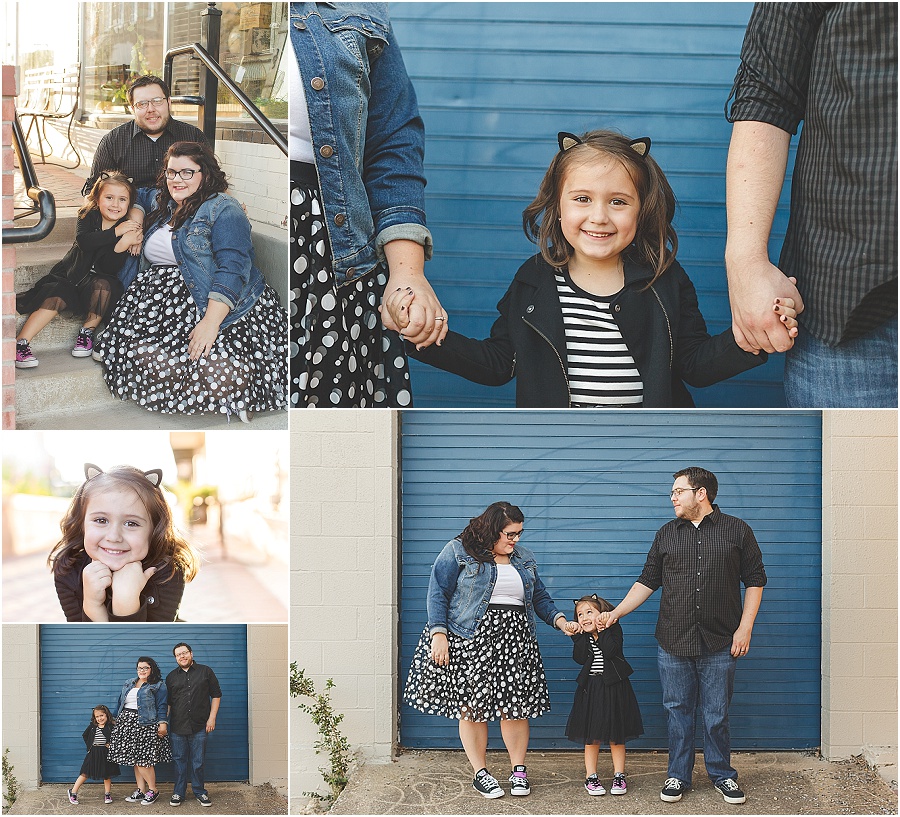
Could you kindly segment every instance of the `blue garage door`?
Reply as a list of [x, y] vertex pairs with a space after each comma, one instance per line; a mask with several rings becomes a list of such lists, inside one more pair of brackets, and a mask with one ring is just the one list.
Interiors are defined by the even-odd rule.
[[[77, 776], [86, 751], [81, 735], [89, 723], [93, 706], [103, 703], [114, 710], [122, 683], [136, 675], [135, 668], [139, 655], [149, 655], [159, 664], [163, 677], [177, 666], [172, 655], [174, 645], [182, 640], [192, 646], [195, 661], [213, 667], [223, 692], [215, 731], [208, 742], [205, 768], [207, 781], [246, 781], [249, 777], [248, 691], [247, 683], [247, 641], [245, 625], [124, 625], [69, 624], [40, 626], [41, 673], [41, 778], [44, 783], [72, 782]], [[168, 763], [157, 766], [157, 776], [160, 781], [174, 781], [174, 764]], [[123, 774], [113, 781], [134, 781], [132, 768], [122, 767]]]
[[[402, 414], [402, 501], [401, 678], [405, 683], [414, 647], [426, 623], [425, 598], [431, 564], [443, 545], [490, 503], [503, 498], [521, 507], [526, 517], [523, 544], [536, 553], [542, 578], [559, 607], [571, 618], [572, 600], [592, 591], [618, 603], [639, 575], [656, 530], [673, 516], [668, 494], [673, 472], [688, 465], [706, 466], [719, 477], [719, 508], [748, 521], [760, 542], [768, 577], [749, 655], [739, 663], [731, 722], [735, 749], [803, 749], [820, 745], [821, 419], [819, 412], [420, 412]], [[635, 669], [632, 680], [643, 714], [646, 733], [636, 748], [666, 748], [666, 737], [654, 637], [660, 593], [624, 620], [625, 654]], [[572, 662], [570, 639], [539, 622], [538, 635], [550, 690], [553, 712], [531, 722], [535, 748], [573, 747], [563, 735], [579, 668]], [[404, 705], [401, 711], [401, 742], [405, 747], [458, 747], [456, 722], [421, 714]]]
[[[739, 62], [740, 48], [752, 3], [391, 3], [392, 23], [417, 93], [426, 131], [427, 217], [434, 237], [435, 257], [425, 268], [457, 332], [485, 338], [496, 316], [495, 308], [519, 265], [536, 250], [522, 234], [521, 218], [557, 148], [556, 132], [610, 127], [634, 137], [650, 136], [653, 154], [668, 176], [680, 204], [674, 221], [679, 237], [678, 257], [697, 287], [700, 305], [711, 332], [718, 333], [731, 324], [723, 263], [725, 235], [725, 166], [731, 127], [722, 114]], [[413, 361], [412, 368], [414, 398], [418, 407], [485, 407], [514, 405], [514, 387], [486, 388]], [[775, 355], [766, 365], [733, 380], [694, 392], [698, 406], [783, 407], [781, 355]], [[769, 249], [777, 259], [787, 222], [788, 190], [784, 190]]]

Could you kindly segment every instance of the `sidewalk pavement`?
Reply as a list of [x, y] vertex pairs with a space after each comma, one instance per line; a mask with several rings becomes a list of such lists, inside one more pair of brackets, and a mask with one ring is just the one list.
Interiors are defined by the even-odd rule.
[[[331, 814], [456, 814], [460, 815], [527, 814], [662, 814], [666, 815], [763, 814], [897, 814], [898, 794], [860, 759], [843, 762], [827, 762], [811, 754], [791, 752], [734, 753], [732, 759], [748, 801], [743, 806], [727, 805], [706, 776], [701, 753], [696, 760], [694, 786], [679, 803], [663, 803], [658, 796], [666, 775], [667, 754], [663, 752], [632, 752], [627, 758], [628, 790], [625, 796], [589, 796], [584, 789], [583, 755], [579, 752], [528, 752], [528, 772], [532, 795], [511, 797], [507, 781], [509, 757], [503, 751], [488, 752], [488, 766], [506, 792], [504, 797], [487, 801], [471, 788], [471, 770], [462, 751], [432, 751], [404, 750], [395, 763], [361, 765], [331, 810]], [[608, 789], [613, 771], [608, 751], [602, 751], [599, 775]]]
[[211, 808], [202, 807], [189, 793], [185, 802], [175, 811], [170, 811], [171, 784], [162, 784], [160, 800], [146, 809], [139, 804], [125, 802], [124, 798], [133, 792], [134, 783], [113, 782], [111, 790], [114, 798], [113, 804], [104, 805], [102, 782], [86, 783], [79, 791], [79, 806], [71, 805], [67, 797], [67, 788], [72, 784], [49, 784], [20, 793], [14, 805], [3, 814], [16, 815], [66, 814], [105, 815], [170, 812], [174, 814], [257, 815], [287, 814], [287, 798], [270, 785], [254, 786], [244, 783], [210, 783], [208, 790], [213, 804]]

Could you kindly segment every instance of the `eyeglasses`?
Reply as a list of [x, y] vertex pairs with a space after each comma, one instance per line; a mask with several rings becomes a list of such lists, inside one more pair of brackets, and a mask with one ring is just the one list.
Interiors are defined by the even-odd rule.
[[179, 652], [174, 654], [175, 659], [188, 656], [192, 653], [188, 651], [181, 651]]
[[149, 672], [151, 671], [151, 667], [143, 665], [137, 667], [137, 671], [140, 672], [144, 671]]
[[201, 173], [201, 170], [187, 169], [177, 170], [165, 169], [165, 177], [169, 180], [173, 180], [177, 177], [185, 181], [187, 181], [191, 179], [195, 173]]
[[524, 530], [520, 531], [512, 532], [502, 531], [501, 533], [506, 536], [507, 540], [514, 541], [520, 538], [523, 534]]
[[148, 109], [148, 107], [152, 105], [156, 109], [161, 108], [169, 100], [165, 97], [156, 97], [148, 100], [143, 100], [132, 104], [133, 108], [140, 111], [144, 111]]
[[696, 491], [701, 489], [699, 488], [675, 488], [670, 493], [670, 498], [675, 497], [680, 497], [681, 494], [686, 491]]

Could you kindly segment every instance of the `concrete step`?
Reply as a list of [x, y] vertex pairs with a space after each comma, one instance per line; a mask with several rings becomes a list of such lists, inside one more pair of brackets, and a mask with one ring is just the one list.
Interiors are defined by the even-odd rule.
[[68, 349], [36, 352], [40, 362], [37, 368], [16, 370], [16, 405], [17, 429], [132, 429], [195, 430], [220, 428], [285, 429], [289, 426], [287, 411], [262, 413], [253, 416], [250, 424], [241, 423], [238, 418], [212, 413], [189, 416], [163, 414], [145, 410], [131, 401], [121, 401], [110, 393], [103, 379], [101, 365], [90, 358], [73, 358]]

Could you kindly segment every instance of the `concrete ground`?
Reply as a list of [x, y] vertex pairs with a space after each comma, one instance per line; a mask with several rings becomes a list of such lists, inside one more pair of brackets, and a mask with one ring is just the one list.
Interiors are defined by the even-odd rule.
[[109, 805], [103, 804], [103, 788], [101, 783], [86, 783], [79, 791], [79, 806], [70, 804], [67, 797], [68, 784], [48, 784], [33, 790], [21, 792], [14, 805], [2, 813], [13, 815], [69, 814], [104, 815], [159, 813], [161, 811], [174, 814], [278, 815], [287, 813], [287, 798], [270, 785], [254, 786], [242, 783], [208, 783], [208, 791], [213, 804], [211, 808], [203, 808], [188, 792], [188, 799], [175, 811], [169, 805], [172, 784], [161, 784], [162, 793], [158, 802], [148, 807], [138, 804], [125, 802], [124, 798], [133, 792], [133, 784], [113, 782], [111, 790], [115, 801]]
[[[627, 759], [628, 789], [626, 796], [589, 796], [584, 789], [583, 755], [575, 752], [529, 752], [528, 763], [531, 796], [511, 797], [508, 790], [508, 757], [502, 752], [489, 752], [489, 767], [506, 791], [505, 797], [487, 801], [471, 788], [471, 771], [462, 751], [404, 751], [395, 763], [366, 764], [359, 767], [329, 813], [336, 814], [447, 814], [469, 815], [516, 814], [663, 814], [667, 815], [730, 814], [897, 814], [898, 794], [862, 760], [829, 763], [809, 754], [784, 752], [737, 753], [732, 757], [748, 800], [743, 806], [727, 805], [705, 775], [702, 756], [698, 755], [693, 788], [677, 803], [663, 803], [658, 795], [666, 773], [666, 754], [658, 752], [631, 752]], [[601, 754], [600, 773], [608, 788], [613, 773], [608, 753]]]

